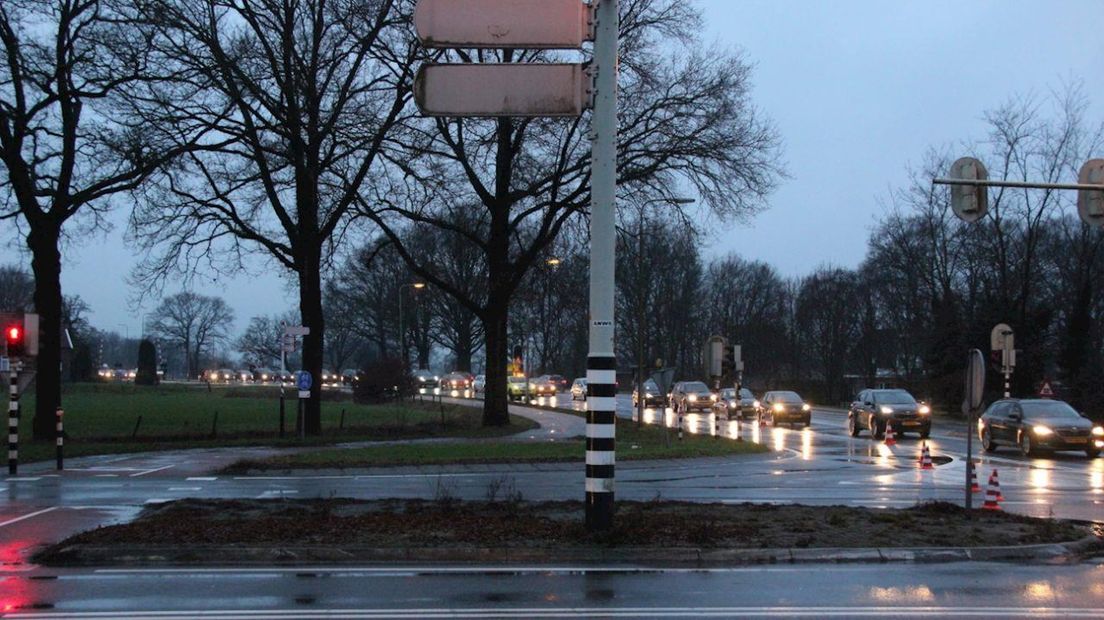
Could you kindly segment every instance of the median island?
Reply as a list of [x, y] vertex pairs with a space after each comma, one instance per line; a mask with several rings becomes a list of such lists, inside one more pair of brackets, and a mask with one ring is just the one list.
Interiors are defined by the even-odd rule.
[[34, 561], [50, 565], [293, 563], [459, 561], [545, 562], [580, 561], [727, 564], [747, 562], [937, 560], [972, 559], [1032, 559], [1082, 556], [1100, 548], [1086, 525], [980, 510], [968, 511], [948, 503], [930, 503], [904, 509], [877, 509], [857, 507], [747, 504], [731, 505], [662, 501], [618, 502], [615, 529], [596, 535], [583, 526], [583, 503], [576, 501], [526, 502], [508, 478], [488, 486], [487, 500], [463, 501], [444, 495], [434, 500], [181, 500], [147, 507], [134, 522], [89, 530], [39, 552]]

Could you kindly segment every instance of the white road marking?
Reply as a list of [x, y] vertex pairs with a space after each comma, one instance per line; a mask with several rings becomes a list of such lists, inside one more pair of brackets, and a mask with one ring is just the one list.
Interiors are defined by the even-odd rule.
[[41, 477], [10, 477], [5, 479], [6, 482], [30, 482], [37, 481], [41, 480]]
[[[954, 617], [1052, 617], [1056, 615], [1075, 615], [1079, 617], [1104, 618], [1104, 610], [1089, 608], [1059, 607], [959, 607], [933, 605], [929, 606], [836, 606], [656, 607], [586, 607], [470, 608], [390, 608], [287, 610], [208, 610], [123, 612], [127, 618], [204, 618], [216, 620], [231, 620], [261, 618], [304, 619], [321, 617], [353, 619], [400, 618], [519, 618], [638, 617], [644, 615], [651, 617], [730, 617], [751, 615], [761, 617], [880, 617], [889, 616], [926, 617], [931, 616]], [[119, 612], [19, 612], [4, 616], [10, 618], [119, 618]]]
[[174, 492], [186, 492], [197, 491], [201, 490], [201, 487], [169, 487], [167, 491]]
[[93, 476], [95, 477], [99, 477], [112, 478], [118, 477], [118, 474], [97, 474]]
[[166, 503], [174, 500], [163, 498], [152, 498], [145, 500], [144, 504], [151, 504]]
[[143, 471], [136, 473], [130, 475], [130, 477], [138, 477], [164, 470], [174, 467], [176, 465], [167, 465], [157, 468]]
[[34, 512], [15, 518], [6, 521], [0, 522], [0, 527], [6, 526], [50, 512], [59, 509], [55, 506]]
[[187, 477], [185, 481], [214, 481], [218, 479], [215, 475], [211, 477]]

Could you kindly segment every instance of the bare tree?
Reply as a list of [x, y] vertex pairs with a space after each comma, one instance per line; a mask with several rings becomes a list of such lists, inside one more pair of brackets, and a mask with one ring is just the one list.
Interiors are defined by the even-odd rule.
[[27, 272], [17, 265], [5, 265], [0, 267], [0, 311], [7, 312], [22, 312], [33, 308], [34, 280]]
[[852, 313], [852, 302], [859, 293], [858, 278], [854, 272], [838, 268], [821, 268], [803, 280], [796, 300], [796, 326], [801, 335], [802, 345], [809, 353], [810, 360], [824, 382], [825, 396], [829, 401], [838, 401], [843, 395], [841, 388], [843, 377], [858, 329], [858, 323]]
[[161, 78], [151, 68], [152, 54], [142, 28], [123, 14], [111, 0], [5, 0], [0, 6], [0, 40], [4, 51], [0, 67], [0, 160], [6, 173], [0, 180], [0, 220], [20, 220], [24, 225], [35, 281], [34, 303], [42, 330], [38, 360], [33, 435], [38, 439], [53, 437], [55, 410], [60, 401], [62, 305], [60, 242], [76, 218], [93, 227], [117, 194], [135, 189], [152, 173], [183, 151], [194, 147], [202, 132], [186, 119], [142, 116], [131, 113], [126, 97]]
[[[304, 368], [317, 376], [321, 371], [326, 330], [322, 304], [323, 266], [331, 260], [335, 241], [345, 233], [351, 204], [372, 175], [393, 128], [407, 110], [413, 68], [412, 41], [396, 24], [406, 18], [397, 0], [254, 2], [242, 0], [149, 0], [143, 4], [142, 16], [159, 27], [154, 43], [172, 62], [192, 97], [163, 96], [152, 103], [199, 118], [234, 141], [230, 147], [191, 157], [162, 178], [133, 218], [142, 248], [161, 248], [138, 277], [154, 281], [180, 270], [188, 274], [198, 263], [236, 265], [245, 252], [259, 252], [296, 276], [302, 325], [311, 328], [303, 347]], [[320, 398], [321, 382], [316, 382], [306, 406], [305, 427], [308, 434], [321, 433]]]
[[[484, 425], [508, 424], [506, 393], [507, 329], [511, 301], [567, 223], [588, 209], [590, 162], [587, 118], [572, 119], [428, 119], [415, 123], [406, 150], [389, 158], [402, 175], [362, 196], [361, 212], [381, 228], [416, 274], [451, 296], [481, 319], [485, 335], [487, 388], [483, 416]], [[739, 54], [697, 44], [701, 16], [687, 3], [676, 0], [637, 0], [623, 4], [621, 22], [620, 122], [617, 177], [624, 197], [669, 196], [672, 188], [684, 185], [695, 188], [705, 206], [722, 216], [742, 216], [757, 210], [779, 175], [777, 132], [750, 103], [750, 65]], [[426, 262], [402, 242], [402, 227], [411, 222], [463, 238], [478, 248], [485, 266], [486, 287], [476, 296], [451, 284], [437, 264]], [[448, 53], [456, 61], [544, 62], [557, 57], [546, 52], [506, 50], [500, 52]], [[665, 55], [664, 46], [680, 45], [678, 50]]]
[[227, 341], [234, 317], [231, 309], [222, 298], [205, 296], [185, 291], [165, 298], [154, 311], [151, 332], [166, 342], [179, 346], [186, 352], [188, 377], [195, 378], [201, 373], [200, 365], [204, 355], [211, 353], [215, 347]]
[[281, 315], [265, 315], [252, 317], [245, 331], [238, 338], [235, 343], [236, 350], [241, 353], [247, 362], [262, 367], [272, 367], [281, 356], [280, 340], [283, 334], [281, 323], [294, 324], [296, 314], [288, 312]]

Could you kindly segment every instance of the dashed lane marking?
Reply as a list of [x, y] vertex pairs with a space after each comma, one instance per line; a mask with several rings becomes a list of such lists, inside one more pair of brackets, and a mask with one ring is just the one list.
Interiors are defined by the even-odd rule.
[[130, 477], [138, 477], [164, 470], [171, 468], [176, 465], [168, 465], [135, 473], [130, 475]]

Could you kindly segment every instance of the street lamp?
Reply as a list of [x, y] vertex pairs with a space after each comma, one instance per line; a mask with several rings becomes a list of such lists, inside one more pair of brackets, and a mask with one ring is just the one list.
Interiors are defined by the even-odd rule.
[[[683, 197], [658, 198], [645, 201], [639, 205], [638, 228], [636, 239], [637, 243], [637, 323], [638, 330], [637, 371], [637, 410], [636, 423], [639, 428], [643, 422], [645, 403], [644, 376], [645, 342], [646, 333], [645, 282], [643, 251], [643, 242], [646, 207], [651, 204], [686, 205], [693, 204], [696, 199]], [[663, 415], [663, 423], [666, 431], [666, 414]]]
[[401, 285], [399, 292], [399, 303], [398, 307], [399, 319], [399, 329], [400, 351], [404, 368], [408, 362], [408, 358], [404, 328], [403, 323], [404, 316], [403, 311], [403, 291], [409, 288], [415, 290], [421, 290], [427, 285], [423, 282], [415, 282]]

